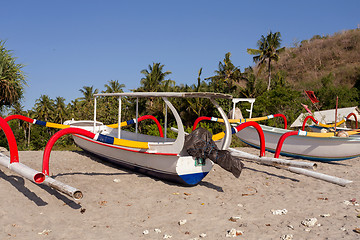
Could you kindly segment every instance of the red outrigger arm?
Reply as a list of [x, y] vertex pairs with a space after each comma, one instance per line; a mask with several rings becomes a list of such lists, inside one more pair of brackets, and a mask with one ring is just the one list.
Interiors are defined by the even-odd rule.
[[77, 134], [85, 136], [90, 138], [94, 138], [95, 136], [95, 134], [89, 131], [83, 129], [77, 128], [68, 128], [59, 131], [52, 136], [48, 142], [45, 148], [43, 156], [43, 163], [42, 170], [43, 174], [47, 175], [48, 177], [49, 173], [49, 161], [50, 155], [52, 148], [57, 140], [61, 137], [68, 134]]
[[[264, 134], [262, 129], [258, 123], [253, 121], [248, 121], [243, 123], [242, 123], [234, 128], [232, 128], [232, 134], [234, 134], [240, 131], [245, 128], [250, 126], [254, 127], [257, 131], [259, 136], [260, 146], [260, 155], [261, 157], [265, 156], [265, 139]], [[200, 121], [205, 120], [213, 121], [217, 121], [217, 118], [214, 120], [216, 118], [206, 117], [205, 116], [197, 118], [194, 124], [193, 129], [194, 130], [196, 129], [197, 125]], [[222, 138], [224, 133], [224, 131], [213, 136], [213, 140], [218, 140]], [[286, 118], [284, 118], [285, 122], [285, 126], [287, 126]]]
[[6, 122], [10, 121], [14, 119], [19, 119], [25, 121], [29, 123], [34, 123], [34, 119], [32, 119], [22, 115], [11, 115], [9, 116], [4, 119]]
[[42, 183], [68, 195], [72, 197], [77, 200], [81, 199], [83, 195], [82, 195], [81, 191], [77, 190], [77, 189], [67, 185], [31, 168], [19, 162], [18, 150], [15, 138], [13, 133], [10, 127], [6, 122], [15, 119], [20, 119], [26, 121], [30, 123], [34, 123], [34, 120], [20, 115], [13, 115], [4, 119], [0, 117], [0, 126], [5, 133], [6, 137], [8, 141], [10, 153], [10, 159], [6, 156], [0, 153], [0, 164], [10, 169], [24, 177], [38, 184]]
[[[327, 127], [333, 127], [333, 125], [324, 125], [318, 122], [313, 116], [309, 115], [306, 117], [305, 118], [303, 122], [302, 129], [304, 132], [306, 123], [310, 118], [315, 124], [319, 124], [320, 126]], [[350, 113], [345, 119], [337, 123], [337, 125], [338, 125], [344, 122], [352, 116], [355, 118], [356, 125], [356, 129], [358, 128], [358, 124], [357, 117], [354, 113]]]
[[0, 117], [0, 126], [3, 130], [7, 139], [9, 145], [10, 157], [9, 161], [8, 163], [8, 159], [9, 158], [4, 155], [1, 156], [0, 160], [0, 164], [16, 172], [22, 176], [38, 184], [43, 182], [45, 179], [45, 175], [42, 173], [38, 172], [31, 168], [19, 162], [18, 150], [16, 140], [14, 136], [13, 132], [10, 127], [4, 119]]
[[16, 140], [14, 136], [13, 132], [10, 127], [4, 119], [0, 117], [0, 125], [4, 132], [8, 142], [10, 154], [10, 163], [19, 162], [18, 150]]
[[145, 115], [138, 118], [138, 120], [139, 122], [143, 120], [150, 119], [152, 119], [156, 124], [158, 128], [160, 137], [164, 137], [163, 131], [161, 126], [159, 122], [154, 116], [150, 115]]
[[265, 139], [263, 131], [259, 124], [255, 122], [246, 122], [241, 124], [235, 128], [237, 132], [240, 131], [245, 128], [250, 126], [254, 127], [257, 131], [259, 136], [260, 144], [260, 157], [264, 157], [265, 155]]
[[291, 132], [284, 133], [279, 139], [276, 150], [274, 156], [274, 158], [279, 158], [279, 157], [283, 143], [287, 137], [297, 135], [299, 135], [299, 131], [289, 131]]

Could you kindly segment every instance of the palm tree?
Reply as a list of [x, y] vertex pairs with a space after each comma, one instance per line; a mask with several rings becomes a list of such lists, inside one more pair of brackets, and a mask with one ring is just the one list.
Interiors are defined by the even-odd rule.
[[102, 92], [106, 93], [110, 93], [123, 92], [123, 88], [125, 88], [125, 84], [120, 84], [118, 80], [110, 80], [109, 83], [104, 85], [106, 89], [106, 90]]
[[279, 48], [281, 45], [281, 36], [280, 32], [272, 33], [270, 30], [270, 33], [265, 37], [263, 34], [260, 39], [257, 43], [258, 49], [247, 49], [247, 52], [252, 55], [257, 55], [253, 57], [253, 61], [258, 64], [259, 68], [259, 74], [263, 68], [267, 63], [268, 66], [268, 85], [267, 90], [270, 90], [271, 80], [271, 62], [272, 60], [277, 61], [279, 60], [279, 53], [283, 52], [285, 49], [285, 47], [281, 48]]
[[[11, 108], [10, 115], [26, 115], [26, 113], [24, 110], [24, 105], [23, 107], [19, 101], [13, 104]], [[30, 124], [24, 121], [19, 121], [18, 119], [17, 124], [17, 129], [13, 129], [13, 131], [15, 135], [15, 137], [17, 137], [16, 133], [18, 132], [16, 131], [20, 131], [22, 130], [24, 134], [25, 141], [26, 143], [26, 134], [27, 126]], [[16, 139], [18, 140], [18, 147], [20, 143], [21, 144], [20, 139]]]
[[[29, 150], [30, 146], [31, 132], [31, 128], [32, 124], [30, 123], [28, 123], [28, 129], [27, 127], [28, 131], [27, 143], [27, 147]], [[29, 110], [27, 111], [25, 116], [29, 117], [30, 118], [34, 118], [35, 113], [33, 112], [35, 111]]]
[[89, 102], [93, 101], [94, 95], [98, 93], [98, 89], [96, 89], [94, 90], [93, 86], [84, 86], [83, 89], [78, 90], [83, 94], [83, 97], [81, 97], [78, 99], [86, 102]]
[[[205, 99], [201, 98], [186, 98], [186, 100], [188, 104], [188, 110], [191, 110], [195, 115], [196, 113], [196, 117], [200, 117], [202, 111], [205, 106]], [[201, 89], [201, 80], [202, 68], [200, 68], [198, 72], [197, 85], [197, 86], [192, 85], [194, 86], [194, 90], [198, 93]]]
[[55, 114], [56, 112], [55, 120], [57, 123], [59, 120], [62, 125], [64, 118], [68, 117], [67, 116], [67, 110], [65, 104], [65, 100], [64, 98], [59, 96], [60, 97], [56, 97], [55, 102]]
[[172, 91], [172, 90], [175, 86], [176, 82], [170, 79], [166, 80], [164, 80], [161, 82], [160, 91], [168, 92]]
[[215, 85], [214, 89], [215, 91], [219, 87], [215, 86], [218, 84], [226, 83], [228, 89], [224, 90], [227, 92], [231, 91], [235, 84], [235, 86], [239, 86], [240, 84], [240, 80], [242, 80], [242, 74], [240, 70], [240, 68], [235, 66], [230, 59], [231, 55], [231, 53], [229, 52], [225, 54], [224, 63], [220, 62], [219, 62], [218, 66], [218, 70], [214, 71], [216, 75], [212, 77], [206, 78], [206, 80], [211, 79]]
[[145, 75], [145, 77], [141, 79], [141, 90], [148, 92], [156, 92], [160, 90], [161, 89], [160, 87], [163, 83], [165, 80], [166, 82], [165, 77], [173, 72], [169, 71], [163, 72], [163, 69], [164, 65], [160, 65], [160, 63], [153, 63], [153, 66], [149, 65], [149, 72], [146, 68], [140, 72]]
[[16, 58], [12, 57], [12, 52], [5, 48], [5, 42], [0, 40], [0, 107], [1, 109], [4, 105], [9, 106], [18, 101], [23, 97], [23, 90], [26, 83], [25, 76], [21, 70], [25, 65], [15, 63]]
[[[153, 63], [153, 66], [149, 65], [149, 70], [145, 69], [144, 69], [140, 72], [146, 76], [142, 78], [140, 82], [141, 86], [139, 89], [140, 91], [151, 92], [156, 92], [165, 90], [166, 92], [171, 86], [175, 85], [175, 82], [169, 79], [165, 80], [166, 76], [172, 73], [173, 72], [169, 71], [163, 72], [164, 65], [160, 65], [160, 63]], [[149, 98], [149, 102], [150, 108], [152, 108], [150, 111], [154, 111], [154, 113], [159, 110], [156, 106], [153, 108], [154, 102], [154, 98]]]
[[81, 104], [83, 108], [81, 114], [79, 115], [83, 118], [89, 118], [91, 117], [94, 106], [94, 94], [96, 94], [98, 93], [98, 89], [96, 89], [94, 90], [93, 86], [84, 86], [83, 89], [78, 90], [83, 94], [83, 97], [80, 97], [79, 100], [81, 100], [80, 103]]
[[198, 83], [196, 88], [196, 92], [199, 92], [201, 84], [201, 77], [200, 77], [202, 73], [202, 67], [201, 67], [198, 72], [198, 78], [197, 79]]
[[41, 95], [39, 99], [36, 100], [35, 105], [35, 111], [37, 115], [37, 118], [47, 121], [51, 120], [52, 114], [53, 116], [54, 109], [53, 104], [54, 106], [54, 101], [47, 95]]
[[69, 117], [73, 119], [77, 119], [77, 121], [80, 117], [79, 111], [81, 110], [80, 104], [78, 99], [74, 99], [76, 100], [72, 100], [67, 106], [67, 112], [69, 113]]

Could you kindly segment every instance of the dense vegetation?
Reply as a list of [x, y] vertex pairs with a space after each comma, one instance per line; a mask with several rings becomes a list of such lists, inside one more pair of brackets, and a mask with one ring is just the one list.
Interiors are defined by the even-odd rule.
[[[337, 95], [339, 99], [339, 107], [358, 106], [360, 89], [360, 30], [356, 29], [328, 36], [315, 36], [311, 39], [303, 41], [290, 48], [280, 48], [281, 37], [280, 33], [270, 33], [266, 36], [261, 36], [258, 45], [259, 49], [248, 49], [248, 53], [254, 55], [255, 66], [246, 68], [243, 73], [231, 60], [231, 53], [227, 53], [214, 72], [214, 76], [202, 78], [202, 69], [199, 70], [198, 76], [194, 76], [194, 85], [177, 85], [175, 81], [170, 78], [171, 72], [165, 70], [165, 65], [158, 63], [154, 63], [140, 72], [145, 76], [139, 80], [140, 86], [132, 91], [209, 92], [229, 93], [235, 97], [246, 97], [257, 98], [254, 106], [253, 117], [279, 113], [286, 115], [289, 122], [293, 122], [300, 113], [304, 111], [300, 103], [311, 106], [311, 102], [304, 96], [304, 90], [313, 90], [320, 101], [320, 106], [322, 110], [334, 108]], [[65, 104], [65, 99], [60, 96], [52, 100], [48, 95], [41, 95], [32, 110], [24, 111], [20, 101], [25, 78], [21, 71], [22, 65], [15, 64], [15, 60], [10, 51], [5, 50], [4, 43], [0, 41], [0, 91], [2, 116], [13, 114], [20, 114], [28, 117], [51, 122], [61, 123], [68, 119], [80, 120], [93, 118], [94, 94], [100, 92], [122, 92], [125, 85], [117, 80], [111, 80], [105, 83], [102, 90], [96, 89], [92, 86], [85, 86], [79, 90], [79, 97]], [[20, 150], [36, 150], [43, 149], [49, 139], [57, 130], [30, 124], [16, 120], [9, 122], [14, 132]], [[220, 116], [208, 100], [204, 99], [172, 99], [180, 113], [186, 128], [189, 132], [195, 119], [200, 116]], [[108, 124], [117, 123], [118, 100], [110, 97], [103, 97], [98, 99], [98, 120]], [[139, 115], [151, 114], [155, 116], [163, 125], [165, 112], [163, 102], [156, 99], [139, 99]], [[135, 117], [135, 100], [128, 98], [122, 98], [122, 120], [128, 120]], [[149, 120], [139, 123], [139, 132], [158, 135], [156, 125]], [[70, 137], [63, 137], [57, 144], [58, 148], [69, 149], [74, 146]], [[222, 126], [215, 123], [201, 123], [215, 132], [221, 131]], [[226, 111], [230, 111], [231, 101], [220, 100], [220, 104]], [[8, 147], [5, 136], [1, 132], [0, 146]], [[267, 124], [278, 125], [282, 124], [281, 120], [268, 120]], [[169, 113], [169, 126], [175, 126], [174, 120]], [[241, 109], [249, 108], [249, 103], [241, 103]], [[167, 136], [174, 136], [174, 132], [168, 131]], [[243, 110], [244, 117], [248, 117], [247, 113]], [[134, 131], [134, 126], [129, 128]]]

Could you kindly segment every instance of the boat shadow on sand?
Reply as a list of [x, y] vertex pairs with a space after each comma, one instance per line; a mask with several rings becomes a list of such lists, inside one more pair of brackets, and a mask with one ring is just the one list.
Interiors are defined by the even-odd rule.
[[176, 186], [190, 188], [198, 186], [198, 185], [212, 189], [213, 189], [219, 192], [223, 192], [222, 186], [218, 186], [210, 182], [205, 181], [203, 180], [196, 185], [184, 185], [177, 183], [154, 177], [123, 167], [117, 164], [110, 161], [104, 161], [104, 159], [93, 155], [92, 154], [82, 150], [78, 150], [80, 151], [73, 151], [73, 152], [91, 159], [93, 161], [94, 161], [99, 164], [116, 169], [120, 170], [123, 172], [113, 173], [98, 173], [94, 172], [90, 173], [83, 172], [61, 173], [51, 176], [55, 178], [59, 176], [74, 175], [79, 175], [102, 176], [113, 176], [130, 175], [134, 175], [140, 178], [150, 178], [154, 180], [155, 181], [160, 181], [164, 183], [165, 184], [172, 186]]
[[271, 173], [267, 171], [260, 170], [253, 168], [245, 166], [244, 169], [245, 170], [249, 170], [260, 173], [267, 174], [267, 175], [279, 178], [285, 180], [285, 179], [288, 180], [295, 182], [300, 182], [300, 180], [294, 178], [288, 177], [282, 175], [274, 174], [276, 173]]
[[[45, 201], [34, 192], [29, 189], [29, 188], [25, 186], [25, 178], [14, 175], [8, 175], [4, 173], [4, 172], [0, 170], [0, 178], [1, 178], [8, 182], [13, 186], [27, 198], [31, 201], [38, 206], [45, 206], [49, 203]], [[40, 184], [39, 185], [32, 182], [31, 183], [31, 184], [35, 184], [38, 188], [39, 187], [63, 202], [70, 207], [74, 209], [80, 209], [81, 205], [71, 198], [64, 195], [55, 190], [48, 186]]]

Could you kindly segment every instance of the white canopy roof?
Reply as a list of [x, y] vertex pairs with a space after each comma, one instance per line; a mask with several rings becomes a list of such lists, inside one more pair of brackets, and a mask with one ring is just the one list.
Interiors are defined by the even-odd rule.
[[192, 98], [215, 98], [232, 99], [232, 96], [227, 94], [208, 92], [128, 92], [126, 93], [104, 93], [94, 94], [94, 96], [116, 96], [141, 97], [173, 97]]

